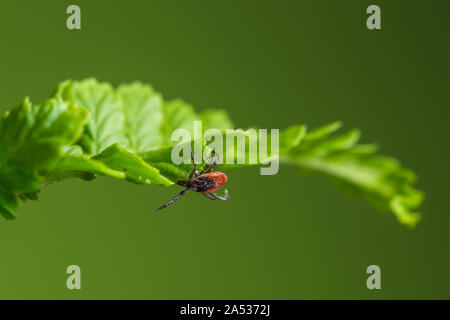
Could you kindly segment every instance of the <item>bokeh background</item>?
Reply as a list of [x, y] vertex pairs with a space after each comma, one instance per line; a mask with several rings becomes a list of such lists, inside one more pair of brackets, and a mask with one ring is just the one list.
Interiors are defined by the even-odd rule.
[[[227, 109], [238, 128], [256, 125], [267, 128], [283, 128], [292, 124], [305, 123], [312, 127], [336, 120], [343, 120], [346, 128], [359, 127], [363, 132], [363, 142], [380, 142], [383, 154], [395, 156], [419, 175], [418, 187], [426, 192], [427, 198], [421, 210], [425, 216], [415, 230], [410, 230], [398, 223], [391, 213], [378, 213], [363, 201], [341, 193], [325, 177], [299, 176], [294, 168], [282, 167], [276, 176], [260, 176], [257, 168], [249, 168], [227, 172], [232, 201], [221, 203], [208, 201], [196, 194], [190, 194], [164, 213], [156, 214], [154, 209], [173, 196], [179, 189], [135, 185], [106, 177], [89, 183], [75, 179], [46, 187], [38, 202], [27, 202], [22, 206], [15, 221], [0, 220], [0, 298], [5, 299], [243, 299], [450, 298], [450, 243], [448, 118], [450, 114], [449, 23], [449, 1], [323, 1], [205, 1], [157, 0], [147, 1], [42, 1], [1, 1], [0, 9], [0, 110], [6, 110], [27, 94], [36, 103], [47, 97], [59, 81], [69, 78], [78, 79], [92, 76], [115, 84], [135, 80], [149, 82], [168, 99], [182, 97], [198, 109], [221, 108]], [[365, 27], [366, 9], [371, 4], [379, 4], [382, 14], [382, 30], [372, 32]], [[82, 12], [82, 31], [69, 31], [66, 27], [66, 7], [78, 3]], [[78, 264], [82, 271], [82, 291], [66, 289], [66, 266]], [[372, 264], [381, 266], [382, 290], [369, 291], [366, 287], [366, 267]]]

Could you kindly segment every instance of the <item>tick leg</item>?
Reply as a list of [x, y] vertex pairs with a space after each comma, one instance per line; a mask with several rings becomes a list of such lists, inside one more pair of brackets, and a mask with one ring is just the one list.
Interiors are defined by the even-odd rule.
[[188, 189], [186, 188], [184, 189], [178, 194], [173, 198], [162, 206], [156, 209], [157, 210], [161, 210], [172, 204], [174, 202], [180, 198], [185, 194]]
[[[219, 154], [216, 154], [214, 150], [213, 150], [210, 157], [212, 160], [210, 164], [203, 169], [200, 173], [200, 175], [211, 172], [212, 171], [219, 165], [220, 159]], [[217, 156], [217, 160], [216, 162], [214, 156]]]
[[208, 167], [206, 171], [205, 169], [203, 173], [208, 173], [214, 171], [215, 169], [219, 164], [217, 161], [213, 166], [211, 166], [212, 164]]
[[191, 157], [193, 164], [193, 168], [189, 176], [189, 179], [193, 179], [192, 178], [199, 175], [198, 173], [197, 166], [195, 162], [194, 156], [191, 148], [189, 148], [191, 156]]
[[203, 193], [204, 196], [212, 200], [216, 200], [216, 199], [212, 194], [208, 193]]
[[213, 193], [209, 193], [211, 196], [218, 200], [226, 201], [230, 199], [228, 192], [228, 190], [224, 190], [225, 195], [223, 196], [219, 196]]

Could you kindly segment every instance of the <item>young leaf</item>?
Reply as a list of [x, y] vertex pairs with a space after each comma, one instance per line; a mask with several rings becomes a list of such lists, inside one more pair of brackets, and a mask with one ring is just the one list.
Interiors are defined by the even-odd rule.
[[0, 212], [8, 218], [13, 218], [13, 209], [17, 208], [19, 204], [18, 197], [22, 194], [30, 196], [39, 191], [43, 179], [39, 173], [51, 171], [62, 155], [63, 146], [68, 145], [77, 140], [87, 119], [88, 114], [86, 110], [79, 107], [72, 103], [65, 102], [60, 99], [50, 99], [37, 106], [33, 106], [28, 98], [26, 98], [10, 111], [4, 114], [0, 121]]
[[[277, 161], [278, 155], [272, 147], [271, 135], [267, 134], [267, 147], [261, 150], [259, 133], [255, 130], [232, 130], [233, 124], [224, 110], [208, 110], [198, 114], [191, 105], [179, 100], [163, 103], [160, 95], [149, 86], [138, 82], [122, 85], [116, 90], [109, 84], [89, 79], [81, 81], [66, 81], [59, 85], [54, 98], [32, 108], [28, 98], [0, 118], [0, 212], [7, 217], [13, 217], [13, 210], [19, 206], [19, 198], [35, 200], [42, 184], [71, 177], [79, 177], [90, 181], [97, 175], [105, 175], [141, 184], [151, 183], [169, 186], [179, 179], [187, 179], [192, 167], [189, 148], [200, 152], [204, 161], [214, 148], [222, 162], [220, 169], [237, 168], [249, 165], [264, 165], [268, 160]], [[340, 135], [332, 134], [341, 127], [341, 122], [335, 122], [308, 132], [305, 125], [295, 125], [279, 133], [279, 161], [296, 165], [300, 170], [323, 174], [368, 200], [379, 208], [392, 211], [401, 223], [413, 227], [421, 217], [415, 211], [423, 201], [424, 195], [413, 187], [416, 179], [412, 171], [402, 168], [396, 160], [375, 154], [377, 146], [373, 144], [359, 145], [360, 131], [355, 129]], [[202, 120], [203, 133], [212, 128], [219, 129], [204, 141], [187, 141], [181, 147], [188, 162], [176, 165], [172, 160], [173, 146], [179, 142], [171, 140], [173, 130], [184, 128], [194, 140], [194, 121]], [[223, 141], [223, 147], [217, 143], [216, 139]], [[207, 164], [198, 163], [200, 169]], [[201, 146], [201, 150], [196, 150], [195, 146]]]
[[279, 143], [279, 149], [280, 153], [285, 153], [297, 146], [299, 146], [306, 134], [306, 126], [304, 125], [295, 125], [280, 132]]
[[127, 180], [139, 184], [161, 184], [168, 187], [174, 183], [160, 174], [159, 170], [148, 164], [135, 154], [131, 153], [115, 144], [106, 149], [100, 154], [94, 157], [93, 159], [100, 161], [110, 168], [125, 173]]
[[129, 84], [120, 85], [117, 90], [118, 96], [122, 104], [125, 117], [125, 132], [129, 142], [128, 146], [133, 152], [138, 153], [154, 149], [162, 146], [164, 140], [160, 129], [163, 121], [162, 103], [162, 99], [161, 95], [157, 93], [148, 85], [137, 82]]
[[202, 112], [200, 118], [202, 122], [202, 127], [203, 131], [210, 129], [217, 129], [221, 131], [225, 131], [225, 130], [234, 128], [234, 125], [230, 118], [229, 119], [228, 113], [223, 110], [207, 110]]
[[172, 141], [171, 138], [172, 133], [177, 129], [186, 129], [190, 134], [193, 138], [194, 130], [194, 121], [199, 120], [199, 117], [192, 106], [184, 102], [183, 100], [177, 99], [164, 103], [163, 108], [163, 124], [161, 130], [164, 140], [164, 145], [168, 146], [176, 144], [177, 142]]
[[82, 154], [80, 155], [64, 155], [52, 171], [45, 175], [45, 181], [58, 181], [64, 179], [75, 177], [81, 178], [85, 180], [90, 180], [94, 179], [96, 175], [105, 175], [120, 179], [125, 179], [126, 177], [125, 173], [120, 171], [114, 170], [109, 167], [100, 161], [93, 159]]
[[89, 120], [85, 128], [85, 131], [79, 142], [85, 152], [89, 155], [94, 155], [100, 153], [109, 146], [115, 143], [125, 147], [129, 144], [125, 132], [125, 119], [121, 102], [117, 96], [115, 90], [109, 83], [100, 83], [92, 78], [81, 81], [67, 81], [61, 84], [57, 91], [57, 96], [61, 96], [65, 101], [71, 101], [88, 110], [90, 114]]
[[424, 197], [423, 193], [413, 188], [416, 178], [413, 172], [404, 168], [394, 159], [375, 154], [376, 149], [375, 145], [356, 145], [360, 135], [358, 130], [353, 130], [345, 134], [329, 138], [325, 138], [331, 130], [325, 130], [321, 132], [328, 131], [326, 135], [320, 134], [314, 131], [311, 136], [306, 135], [304, 141], [310, 142], [292, 149], [288, 154], [283, 156], [282, 160], [294, 164], [304, 171], [316, 172], [328, 176], [355, 193], [363, 197], [380, 209], [392, 211], [400, 222], [410, 227], [414, 227], [420, 219], [420, 214], [413, 211], [421, 205]]
[[164, 103], [163, 108], [163, 113], [164, 119], [161, 131], [165, 142], [165, 146], [172, 146], [177, 143], [171, 140], [172, 133], [177, 129], [186, 129], [193, 138], [194, 134], [194, 121], [201, 121], [203, 134], [207, 129], [217, 129], [224, 132], [227, 129], [232, 129], [234, 126], [225, 110], [207, 110], [198, 115], [192, 106], [180, 99], [177, 99]]

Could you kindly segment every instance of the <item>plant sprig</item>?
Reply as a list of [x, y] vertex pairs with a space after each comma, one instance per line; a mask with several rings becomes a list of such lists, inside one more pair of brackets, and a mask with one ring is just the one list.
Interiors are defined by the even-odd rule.
[[[149, 85], [138, 82], [120, 85], [116, 90], [109, 84], [91, 78], [81, 81], [65, 81], [59, 84], [52, 97], [38, 105], [32, 105], [27, 97], [0, 118], [0, 212], [6, 219], [14, 218], [21, 198], [36, 200], [42, 186], [48, 183], [74, 177], [91, 180], [100, 175], [105, 175], [139, 184], [156, 184], [170, 187], [178, 179], [185, 179], [191, 169], [190, 165], [176, 165], [171, 162], [170, 151], [174, 143], [170, 140], [173, 130], [183, 128], [193, 132], [194, 120], [202, 120], [204, 129], [215, 128], [222, 130], [235, 128], [225, 110], [209, 110], [199, 114], [192, 106], [181, 100], [167, 101]], [[422, 203], [425, 194], [414, 188], [416, 177], [413, 172], [402, 167], [397, 160], [379, 155], [376, 145], [359, 144], [360, 132], [355, 129], [343, 134], [335, 134], [342, 125], [339, 121], [310, 131], [303, 125], [295, 125], [280, 132], [280, 161], [298, 167], [301, 172], [310, 172], [322, 174], [364, 198], [381, 210], [391, 211], [400, 222], [413, 228], [420, 219], [420, 214], [414, 212]], [[224, 164], [225, 168], [237, 168], [243, 165]]]

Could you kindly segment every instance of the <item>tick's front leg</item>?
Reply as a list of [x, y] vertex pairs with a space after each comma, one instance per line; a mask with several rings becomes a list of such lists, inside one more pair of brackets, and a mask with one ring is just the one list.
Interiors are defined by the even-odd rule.
[[191, 178], [195, 177], [199, 175], [197, 168], [197, 165], [196, 165], [193, 153], [191, 148], [189, 148], [192, 161], [193, 165], [193, 168], [189, 176], [189, 179], [193, 179]]
[[[210, 164], [207, 165], [200, 173], [200, 175], [205, 174], [211, 172], [218, 166], [220, 162], [220, 158], [219, 154], [215, 154], [217, 153], [213, 150], [210, 157], [208, 157], [212, 159]], [[215, 156], [217, 156], [217, 160], [216, 162]]]

